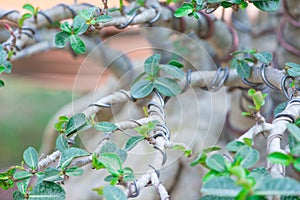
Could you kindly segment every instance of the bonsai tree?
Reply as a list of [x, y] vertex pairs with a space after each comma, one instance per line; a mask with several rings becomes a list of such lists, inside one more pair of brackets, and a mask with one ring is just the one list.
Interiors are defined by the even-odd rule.
[[[299, 126], [300, 106], [298, 77], [300, 73], [299, 58], [299, 1], [283, 0], [213, 0], [171, 1], [161, 2], [153, 0], [124, 2], [120, 0], [119, 7], [111, 7], [108, 1], [103, 0], [99, 5], [77, 4], [68, 5], [63, 3], [44, 11], [39, 9], [38, 5], [24, 4], [25, 15], [15, 10], [0, 10], [0, 16], [6, 34], [1, 34], [0, 59], [0, 73], [10, 73], [13, 67], [11, 61], [55, 48], [60, 48], [76, 55], [82, 55], [102, 64], [116, 78], [60, 110], [46, 130], [41, 150], [42, 158], [34, 147], [28, 147], [23, 153], [23, 161], [0, 173], [0, 187], [4, 190], [17, 186], [12, 195], [14, 199], [86, 199], [102, 197], [107, 200], [136, 198], [145, 199], [272, 199], [298, 199], [300, 194], [300, 184], [297, 177], [300, 170], [300, 131]], [[136, 30], [152, 44], [140, 47], [151, 50], [151, 55], [145, 58], [142, 64], [130, 60], [128, 55], [139, 47], [123, 52], [113, 48], [110, 43], [125, 34]], [[97, 33], [110, 26], [125, 30], [120, 35], [104, 40]], [[260, 10], [256, 23], [248, 19], [247, 8]], [[5, 82], [0, 79], [1, 91], [5, 93]], [[231, 103], [229, 109], [226, 104], [229, 96]], [[216, 11], [222, 11], [221, 16], [216, 17]], [[230, 12], [230, 19], [225, 19], [225, 14]], [[146, 188], [155, 188], [154, 192]]]

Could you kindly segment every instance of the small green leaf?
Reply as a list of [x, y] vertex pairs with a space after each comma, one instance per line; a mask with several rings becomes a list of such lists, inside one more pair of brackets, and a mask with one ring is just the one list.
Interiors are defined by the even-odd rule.
[[19, 180], [27, 179], [31, 177], [32, 175], [30, 172], [26, 171], [19, 171], [17, 172], [13, 175], [14, 179]]
[[66, 135], [61, 134], [57, 137], [56, 142], [56, 149], [60, 151], [61, 152], [62, 152], [69, 147], [68, 145], [68, 141], [65, 136]]
[[258, 9], [268, 12], [272, 12], [278, 10], [280, 6], [280, 4], [279, 0], [253, 0], [252, 2]]
[[237, 157], [241, 157], [242, 159], [241, 166], [243, 166], [245, 168], [250, 168], [256, 164], [258, 162], [259, 158], [259, 152], [255, 149], [252, 148], [245, 145], [245, 146], [239, 149], [234, 157], [235, 160], [239, 158]]
[[73, 25], [74, 34], [76, 35], [80, 35], [86, 32], [89, 26], [85, 23], [87, 22], [79, 16], [78, 15], [74, 18], [73, 22], [72, 27]]
[[288, 74], [293, 77], [297, 77], [300, 76], [300, 65], [292, 62], [289, 62], [284, 65], [288, 67], [289, 67], [287, 71]]
[[37, 169], [38, 165], [38, 154], [35, 148], [31, 147], [29, 147], [24, 151], [23, 155], [23, 159], [26, 164], [33, 170]]
[[234, 197], [241, 191], [242, 187], [235, 185], [234, 181], [231, 178], [227, 177], [215, 177], [217, 178], [213, 178], [204, 183], [202, 188], [201, 191], [202, 192], [206, 194], [216, 195], [226, 197]]
[[59, 185], [53, 182], [42, 182], [34, 187], [32, 191], [29, 194], [29, 200], [64, 200], [66, 199], [66, 195], [64, 189]]
[[131, 87], [130, 92], [133, 98], [142, 98], [147, 96], [153, 91], [154, 87], [154, 83], [148, 80], [139, 80]]
[[293, 157], [290, 155], [285, 154], [280, 152], [274, 152], [270, 154], [269, 154], [267, 158], [271, 163], [277, 164], [281, 164], [286, 166], [290, 165], [293, 161]]
[[174, 66], [178, 68], [183, 68], [184, 66], [182, 63], [176, 60], [171, 60], [167, 63], [170, 65]]
[[234, 198], [232, 197], [224, 197], [209, 195], [208, 195], [201, 197], [200, 200], [234, 200]]
[[242, 112], [242, 114], [240, 115], [245, 116], [251, 116], [253, 115], [249, 112]]
[[71, 134], [76, 132], [82, 127], [86, 124], [86, 118], [85, 114], [81, 113], [77, 113], [79, 114], [76, 114], [70, 118], [66, 126], [66, 134], [67, 136], [71, 135]]
[[246, 169], [240, 166], [235, 166], [230, 168], [230, 173], [234, 175], [240, 179], [244, 179], [246, 176]]
[[241, 61], [237, 63], [236, 68], [238, 75], [243, 78], [249, 78], [251, 73], [251, 69], [248, 63], [244, 61]]
[[220, 5], [225, 8], [229, 8], [230, 7], [234, 4], [230, 3], [232, 2], [222, 1]]
[[23, 9], [25, 9], [33, 13], [34, 13], [34, 9], [35, 10], [33, 6], [30, 4], [25, 4], [24, 6], [23, 4]]
[[58, 32], [55, 36], [55, 43], [56, 47], [61, 48], [65, 47], [65, 46], [69, 39], [70, 35], [69, 33], [62, 31], [64, 32]]
[[110, 122], [106, 122], [105, 121], [101, 122], [97, 122], [94, 124], [94, 128], [99, 131], [104, 132], [112, 132], [118, 129], [118, 127], [114, 124]]
[[2, 80], [0, 80], [0, 88], [5, 86], [5, 82]]
[[241, 148], [245, 146], [246, 145], [242, 142], [238, 141], [232, 141], [228, 143], [225, 148], [227, 149], [225, 150], [232, 152], [236, 152], [241, 149]]
[[43, 181], [48, 181], [52, 182], [57, 181], [61, 181], [64, 179], [60, 176], [62, 175], [60, 170], [56, 168], [52, 167], [48, 167], [45, 171], [45, 173], [41, 176], [40, 180]]
[[274, 110], [274, 116], [283, 111], [286, 107], [288, 103], [288, 101], [284, 102], [283, 102], [279, 104], [278, 104]]
[[25, 200], [25, 198], [24, 194], [19, 191], [17, 191], [17, 190], [13, 192], [13, 199], [16, 200]]
[[122, 163], [120, 158], [117, 154], [111, 153], [102, 153], [98, 161], [102, 163], [107, 169], [111, 175], [116, 176], [118, 177], [120, 174], [119, 170], [122, 169]]
[[218, 154], [215, 154], [210, 157], [206, 159], [206, 164], [209, 168], [219, 172], [221, 172], [225, 171], [226, 167], [225, 162], [225, 160], [222, 155]]
[[27, 194], [26, 193], [30, 180], [30, 178], [27, 178], [27, 179], [20, 181], [16, 183], [17, 186], [19, 191], [23, 194]]
[[59, 166], [59, 167], [63, 169], [70, 165], [71, 161], [75, 158], [84, 156], [88, 156], [89, 154], [88, 152], [82, 149], [74, 147], [70, 147], [72, 148], [68, 148], [63, 151], [60, 159]]
[[86, 21], [91, 20], [91, 18], [94, 16], [92, 15], [91, 14], [87, 9], [82, 9], [84, 10], [79, 10], [78, 12], [78, 16], [79, 16]]
[[160, 68], [165, 72], [172, 77], [180, 80], [184, 78], [184, 74], [182, 70], [178, 68], [171, 65], [159, 65]]
[[103, 146], [100, 151], [100, 154], [107, 153], [113, 153], [117, 154], [120, 158], [122, 162], [122, 163], [126, 160], [127, 156], [127, 152], [125, 150], [121, 149], [115, 144], [111, 142], [106, 142]]
[[101, 15], [97, 17], [95, 21], [97, 22], [95, 23], [105, 23], [111, 21], [113, 19], [112, 16], [108, 15]]
[[157, 76], [157, 75], [159, 71], [159, 64], [161, 56], [160, 54], [155, 54], [146, 59], [146, 61], [144, 63], [144, 71], [149, 75], [153, 76]]
[[72, 35], [69, 37], [70, 41], [71, 47], [74, 51], [74, 52], [78, 54], [82, 54], [85, 53], [86, 49], [85, 44], [77, 35]]
[[180, 17], [186, 16], [192, 13], [193, 11], [193, 4], [189, 3], [185, 3], [174, 12], [174, 16], [179, 18]]
[[126, 144], [124, 149], [127, 151], [129, 151], [135, 147], [139, 142], [144, 140], [144, 137], [142, 136], [133, 136], [129, 138]]
[[65, 175], [72, 176], [81, 176], [84, 172], [85, 171], [81, 168], [76, 166], [73, 166], [73, 167], [66, 169], [65, 173], [67, 174]]
[[158, 77], [160, 78], [155, 79], [154, 83], [154, 87], [162, 94], [166, 96], [175, 96], [181, 93], [181, 89], [179, 85], [175, 80], [168, 78], [162, 77]]
[[268, 64], [272, 61], [273, 57], [273, 55], [269, 52], [258, 52], [252, 55], [259, 61], [263, 63]]
[[105, 186], [103, 190], [103, 195], [105, 200], [127, 200], [127, 198], [123, 191], [115, 186], [109, 185], [107, 186]]
[[252, 140], [249, 138], [243, 138], [243, 140], [244, 144], [245, 144], [250, 147], [252, 146]]
[[215, 151], [218, 151], [222, 149], [221, 147], [217, 146], [211, 146], [213, 147], [209, 147], [202, 150], [203, 152], [208, 153]]
[[294, 124], [287, 124], [287, 128], [293, 137], [299, 142], [300, 142], [300, 128], [298, 127]]
[[193, 167], [199, 164], [203, 164], [202, 165], [206, 163], [207, 155], [205, 152], [200, 152], [202, 153], [199, 153], [197, 157], [197, 158], [189, 165]]
[[72, 28], [70, 26], [68, 22], [63, 22], [65, 23], [61, 23], [60, 28], [61, 30], [67, 33], [71, 34], [72, 32]]

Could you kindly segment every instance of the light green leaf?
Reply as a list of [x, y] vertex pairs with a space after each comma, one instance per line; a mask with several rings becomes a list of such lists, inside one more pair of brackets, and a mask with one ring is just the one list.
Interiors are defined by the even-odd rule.
[[114, 186], [110, 185], [106, 186], [105, 186], [103, 190], [103, 195], [105, 200], [127, 200], [127, 198], [123, 191], [120, 189]]
[[184, 78], [184, 74], [182, 70], [178, 68], [171, 65], [159, 65], [160, 68], [169, 75], [172, 76], [172, 77], [180, 80]]
[[60, 24], [60, 28], [61, 30], [70, 34], [72, 33], [72, 29], [69, 24], [68, 22], [64, 22]]
[[27, 179], [31, 177], [32, 175], [30, 172], [26, 171], [19, 171], [17, 172], [13, 175], [14, 179], [19, 180]]
[[263, 63], [268, 64], [272, 61], [273, 57], [273, 55], [269, 52], [258, 52], [252, 55], [259, 61]]
[[66, 126], [66, 134], [67, 136], [71, 135], [71, 134], [76, 132], [82, 127], [86, 124], [86, 118], [85, 114], [81, 113], [77, 113], [79, 114], [76, 114], [70, 118]]
[[31, 147], [29, 147], [24, 151], [23, 155], [23, 159], [26, 164], [33, 170], [37, 169], [38, 165], [38, 154], [35, 148]]
[[86, 32], [89, 26], [85, 23], [87, 22], [79, 16], [78, 15], [74, 18], [73, 22], [72, 26], [73, 25], [74, 34], [76, 35], [80, 35]]
[[161, 56], [160, 54], [155, 54], [146, 59], [146, 61], [144, 63], [144, 71], [149, 75], [153, 76], [157, 76], [157, 75], [159, 71], [159, 64]]
[[94, 126], [95, 129], [102, 132], [112, 132], [118, 129], [118, 127], [114, 124], [110, 122], [106, 122], [104, 121], [102, 122], [96, 122]]
[[235, 160], [239, 158], [237, 157], [241, 157], [242, 158], [241, 165], [242, 166], [246, 168], [250, 168], [256, 164], [258, 162], [259, 158], [259, 152], [255, 149], [252, 148], [245, 145], [244, 147], [240, 148], [234, 157]]
[[248, 63], [243, 61], [241, 61], [237, 63], [236, 68], [238, 75], [243, 78], [248, 78], [250, 77], [251, 71], [250, 67]]
[[122, 163], [120, 158], [117, 154], [113, 153], [102, 153], [98, 161], [102, 163], [107, 169], [111, 175], [115, 176], [119, 176], [120, 173], [119, 170], [122, 169]]
[[29, 184], [30, 180], [30, 178], [27, 178], [27, 179], [20, 181], [16, 183], [17, 185], [18, 190], [23, 194], [26, 194], [27, 188]]
[[85, 9], [78, 11], [78, 15], [83, 19], [86, 21], [90, 20], [92, 17], [91, 13], [87, 10]]
[[290, 155], [285, 154], [280, 152], [274, 152], [270, 154], [269, 154], [267, 158], [271, 163], [277, 164], [281, 164], [286, 166], [290, 165], [293, 161], [293, 157]]
[[225, 160], [222, 155], [218, 154], [215, 154], [210, 157], [206, 159], [206, 164], [209, 168], [219, 172], [221, 172], [225, 171], [226, 167], [225, 162]]
[[279, 104], [278, 104], [274, 110], [274, 116], [283, 111], [286, 107], [288, 103], [288, 101], [284, 102], [283, 102]]
[[55, 43], [56, 47], [61, 48], [65, 47], [66, 44], [69, 39], [70, 35], [69, 33], [62, 31], [64, 32], [58, 32], [55, 36]]
[[71, 162], [74, 158], [85, 156], [88, 156], [89, 154], [88, 152], [82, 149], [74, 147], [70, 147], [72, 148], [65, 149], [62, 153], [59, 164], [59, 167], [63, 169], [67, 167]]
[[234, 141], [229, 142], [226, 146], [227, 147], [225, 147], [227, 151], [234, 152], [236, 152], [240, 149], [246, 145], [242, 142], [234, 140]]
[[166, 96], [175, 96], [181, 93], [181, 89], [179, 85], [175, 80], [168, 78], [162, 77], [158, 77], [160, 78], [155, 79], [154, 83], [154, 87], [162, 94]]
[[69, 37], [70, 41], [71, 47], [74, 51], [74, 52], [78, 54], [82, 54], [85, 53], [86, 49], [85, 44], [77, 35], [72, 35]]
[[289, 67], [287, 71], [288, 74], [293, 77], [297, 77], [300, 76], [300, 65], [292, 62], [289, 62], [284, 65], [288, 67]]
[[68, 141], [65, 136], [66, 135], [61, 134], [57, 137], [56, 142], [56, 149], [60, 151], [61, 152], [62, 152], [69, 147], [68, 145]]
[[259, 195], [285, 195], [289, 196], [294, 195], [300, 195], [300, 184], [298, 181], [288, 178], [271, 178], [273, 179], [268, 178], [267, 179], [261, 182], [260, 187], [256, 188], [256, 189], [254, 192], [254, 194]]
[[140, 80], [133, 84], [133, 85], [130, 90], [130, 92], [133, 98], [142, 98], [147, 96], [153, 91], [154, 87], [154, 83], [148, 80]]
[[43, 175], [41, 176], [40, 180], [43, 181], [49, 181], [51, 182], [56, 181], [60, 181], [64, 179], [60, 176], [63, 175], [59, 172], [62, 172], [58, 169], [53, 167], [48, 167], [45, 171]]
[[294, 124], [287, 124], [287, 128], [293, 137], [299, 142], [300, 142], [300, 128]]
[[76, 166], [74, 166], [65, 170], [66, 174], [66, 175], [71, 176], [79, 176], [83, 174], [84, 172], [85, 171], [81, 168]]
[[122, 162], [122, 163], [126, 160], [127, 156], [127, 152], [125, 150], [121, 149], [115, 144], [111, 142], [106, 142], [103, 146], [100, 151], [100, 154], [107, 153], [113, 153], [117, 154], [120, 158]]
[[215, 177], [217, 178], [213, 178], [204, 183], [203, 188], [202, 186], [201, 192], [208, 194], [225, 197], [234, 197], [239, 193], [242, 188], [242, 187], [235, 185], [234, 181], [228, 177]]
[[22, 6], [24, 7], [23, 8], [33, 13], [34, 13], [34, 7], [30, 4], [26, 4]]
[[253, 0], [252, 2], [255, 6], [261, 10], [268, 12], [272, 12], [278, 10], [280, 6], [280, 4], [279, 0]]
[[95, 23], [105, 23], [111, 21], [113, 19], [112, 16], [108, 15], [101, 15], [97, 17], [95, 21], [97, 22]]
[[66, 195], [64, 189], [59, 185], [53, 182], [42, 182], [34, 187], [32, 191], [29, 194], [29, 200], [64, 200], [66, 199]]
[[199, 164], [204, 164], [206, 163], [207, 155], [205, 152], [200, 152], [197, 157], [197, 158], [189, 165], [193, 167]]
[[129, 151], [135, 147], [139, 142], [144, 140], [144, 137], [142, 136], [133, 136], [129, 138], [126, 144], [124, 149], [127, 151]]
[[174, 12], [174, 16], [179, 18], [180, 17], [186, 16], [192, 13], [193, 11], [193, 5], [190, 3], [185, 3]]

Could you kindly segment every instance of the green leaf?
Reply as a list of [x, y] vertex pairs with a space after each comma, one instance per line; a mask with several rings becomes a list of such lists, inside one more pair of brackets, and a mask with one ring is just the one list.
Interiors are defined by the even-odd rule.
[[171, 65], [159, 65], [160, 68], [165, 72], [172, 77], [180, 80], [184, 78], [184, 74], [182, 70], [178, 68]]
[[105, 200], [127, 200], [127, 198], [123, 191], [120, 189], [114, 186], [110, 185], [106, 186], [105, 186], [103, 190], [103, 195]]
[[249, 78], [251, 73], [251, 71], [250, 67], [248, 63], [244, 61], [241, 61], [237, 63], [236, 68], [238, 75], [243, 78]]
[[18, 189], [22, 194], [26, 194], [27, 189], [30, 181], [30, 178], [27, 178], [27, 179], [20, 181], [16, 183]]
[[242, 187], [235, 185], [234, 181], [228, 177], [215, 177], [217, 178], [213, 178], [204, 183], [202, 188], [201, 191], [202, 192], [206, 194], [208, 194], [225, 197], [234, 197], [239, 193], [242, 188]]
[[92, 16], [93, 17], [92, 13], [87, 10], [88, 9], [84, 9], [79, 11], [78, 12], [78, 16], [79, 16], [86, 21], [91, 20]]
[[72, 33], [72, 29], [69, 24], [68, 22], [65, 22], [60, 24], [60, 29], [64, 32], [71, 34]]
[[205, 164], [206, 163], [207, 155], [205, 152], [200, 152], [202, 153], [199, 153], [197, 157], [197, 158], [189, 165], [193, 167], [199, 164]]
[[182, 63], [176, 60], [171, 60], [167, 63], [170, 65], [174, 66], [178, 68], [183, 68], [184, 66]]
[[225, 160], [222, 155], [218, 154], [215, 154], [210, 157], [206, 159], [206, 164], [209, 168], [219, 172], [221, 172], [225, 171], [226, 167], [225, 162]]
[[114, 124], [110, 122], [106, 122], [104, 121], [102, 122], [96, 122], [94, 126], [95, 129], [102, 132], [112, 132], [118, 129], [118, 127]]
[[128, 167], [125, 167], [123, 170], [123, 181], [127, 182], [132, 181], [136, 180], [135, 179], [134, 173], [132, 169]]
[[232, 6], [233, 4], [230, 2], [222, 1], [220, 5], [225, 8], [228, 8]]
[[41, 181], [48, 181], [52, 182], [57, 181], [61, 181], [64, 179], [60, 176], [62, 175], [60, 170], [56, 168], [52, 167], [48, 167], [45, 171], [45, 172], [40, 178]]
[[154, 87], [162, 94], [166, 96], [175, 96], [181, 93], [181, 89], [179, 85], [175, 80], [168, 78], [162, 77], [158, 77], [160, 78], [155, 79], [154, 83]]
[[122, 169], [122, 163], [120, 158], [117, 154], [113, 153], [103, 153], [102, 155], [101, 153], [100, 159], [98, 161], [102, 163], [107, 169], [111, 175], [115, 176], [119, 176], [120, 174], [119, 170]]
[[69, 148], [68, 143], [68, 141], [66, 137], [64, 136], [66, 135], [61, 134], [57, 137], [56, 142], [56, 149], [60, 151], [61, 152], [62, 152], [66, 149]]
[[271, 163], [277, 164], [281, 164], [286, 166], [290, 165], [293, 161], [293, 157], [290, 155], [285, 154], [280, 152], [274, 152], [270, 154], [269, 154], [267, 158]]
[[144, 71], [149, 75], [153, 76], [157, 76], [157, 75], [159, 71], [159, 64], [161, 56], [160, 54], [155, 54], [146, 59], [146, 61], [144, 63]]
[[248, 146], [251, 147], [252, 145], [252, 140], [249, 138], [243, 138], [243, 142]]
[[289, 67], [288, 68], [287, 72], [288, 72], [289, 75], [295, 77], [300, 76], [300, 65], [296, 63], [291, 62], [287, 62], [286, 64], [285, 62], [285, 66]]
[[222, 197], [210, 195], [208, 195], [201, 197], [200, 200], [234, 200], [234, 198], [232, 197]]
[[142, 98], [147, 96], [153, 91], [154, 87], [154, 83], [148, 80], [140, 80], [133, 84], [133, 85], [130, 90], [130, 92], [133, 98]]
[[78, 15], [74, 18], [73, 22], [72, 26], [73, 25], [74, 34], [76, 35], [80, 35], [86, 32], [89, 26], [85, 23], [87, 22], [79, 16]]
[[295, 159], [295, 161], [293, 163], [294, 168], [299, 172], [300, 172], [300, 158], [299, 158]]
[[247, 2], [243, 2], [240, 4], [240, 8], [243, 10], [244, 10], [248, 7], [248, 3]]
[[63, 169], [67, 167], [67, 166], [71, 164], [71, 161], [75, 158], [84, 156], [88, 156], [89, 154], [90, 153], [82, 149], [74, 147], [70, 147], [72, 148], [65, 149], [62, 153], [59, 164], [59, 167]]
[[25, 9], [33, 13], [34, 13], [34, 9], [35, 10], [33, 6], [30, 4], [25, 4], [24, 6], [23, 4], [23, 9]]
[[72, 35], [69, 37], [70, 41], [71, 47], [74, 51], [74, 52], [78, 54], [82, 54], [85, 53], [86, 49], [85, 44], [77, 35]]
[[291, 134], [296, 140], [296, 141], [300, 142], [300, 128], [294, 124], [287, 124], [287, 128], [288, 130]]
[[268, 12], [272, 12], [278, 10], [280, 6], [280, 4], [279, 0], [253, 0], [252, 2], [258, 9]]
[[215, 151], [218, 151], [222, 149], [221, 147], [217, 146], [211, 146], [213, 147], [209, 147], [202, 150], [203, 152], [208, 153]]
[[241, 157], [242, 159], [241, 166], [245, 167], [246, 168], [250, 168], [256, 164], [258, 162], [259, 158], [259, 152], [257, 150], [247, 146], [245, 146], [239, 149], [234, 157], [235, 160], [239, 158], [237, 157]]
[[288, 178], [271, 178], [273, 179], [267, 178], [267, 180], [262, 181], [260, 185], [254, 192], [254, 194], [259, 195], [285, 195], [289, 196], [294, 195], [300, 195], [300, 184], [298, 181]]
[[24, 151], [23, 155], [23, 159], [26, 164], [33, 170], [37, 169], [38, 165], [38, 154], [35, 148], [31, 147], [29, 147]]
[[272, 61], [273, 57], [273, 55], [269, 52], [258, 52], [252, 55], [259, 61], [263, 63], [268, 64]]
[[225, 150], [232, 152], [236, 152], [241, 149], [241, 148], [245, 146], [246, 145], [242, 142], [238, 141], [234, 140], [236, 141], [232, 141], [227, 144], [225, 148], [227, 149]]
[[66, 196], [64, 189], [59, 185], [53, 182], [42, 182], [34, 187], [33, 189], [29, 194], [29, 200], [65, 200]]
[[193, 11], [193, 5], [190, 3], [185, 3], [174, 12], [174, 16], [179, 18], [180, 17], [186, 16], [192, 13]]
[[73, 167], [66, 169], [65, 173], [67, 174], [65, 175], [72, 176], [81, 176], [84, 172], [85, 171], [81, 168], [76, 166], [73, 166]]
[[25, 200], [25, 198], [24, 194], [22, 194], [19, 190], [18, 192], [17, 190], [13, 192], [13, 199], [16, 200]]
[[111, 142], [106, 142], [103, 146], [100, 151], [100, 154], [107, 153], [113, 153], [117, 154], [120, 158], [122, 162], [122, 163], [126, 160], [127, 156], [127, 152], [125, 150], [121, 149], [115, 144]]
[[144, 137], [142, 136], [134, 136], [130, 137], [126, 143], [125, 148], [123, 148], [127, 151], [129, 151], [135, 147], [139, 142], [144, 140]]
[[0, 80], [0, 88], [5, 86], [5, 82], [2, 80]]
[[79, 114], [76, 114], [70, 118], [66, 126], [66, 135], [69, 136], [73, 133], [77, 132], [78, 130], [86, 124], [86, 118], [85, 114], [81, 113], [77, 113]]
[[112, 16], [108, 15], [101, 15], [97, 17], [95, 21], [97, 22], [95, 23], [105, 23], [110, 21], [114, 18]]
[[56, 47], [61, 48], [65, 47], [66, 44], [69, 39], [70, 35], [69, 33], [62, 31], [64, 32], [58, 32], [55, 36], [55, 43]]
[[274, 116], [277, 115], [277, 114], [282, 112], [286, 107], [288, 103], [288, 101], [284, 102], [283, 102], [279, 104], [278, 104], [274, 110]]
[[26, 179], [31, 177], [32, 175], [30, 172], [26, 171], [19, 171], [17, 172], [13, 175], [14, 179], [19, 180], [21, 180]]

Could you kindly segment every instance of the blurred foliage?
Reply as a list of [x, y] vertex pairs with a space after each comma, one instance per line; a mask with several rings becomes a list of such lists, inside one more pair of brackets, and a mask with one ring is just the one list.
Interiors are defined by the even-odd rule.
[[1, 154], [0, 165], [0, 169], [10, 165], [19, 163], [22, 159], [19, 152], [23, 152], [28, 146], [33, 146], [38, 149], [42, 138], [44, 129], [51, 118], [56, 112], [56, 111], [66, 103], [71, 101], [72, 97], [71, 91], [54, 90], [41, 88], [35, 84], [28, 82], [19, 80], [9, 79], [10, 84], [8, 84], [5, 88], [1, 89], [0, 96], [0, 150]]

